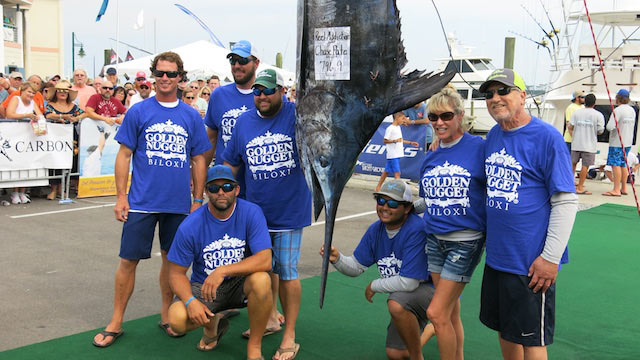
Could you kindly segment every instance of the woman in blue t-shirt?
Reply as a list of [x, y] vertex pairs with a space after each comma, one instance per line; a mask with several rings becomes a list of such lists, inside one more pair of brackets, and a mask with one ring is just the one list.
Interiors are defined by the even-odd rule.
[[427, 153], [422, 167], [420, 185], [421, 206], [425, 209], [424, 219], [427, 235], [427, 245], [428, 269], [432, 274], [436, 289], [434, 297], [427, 311], [427, 315], [435, 327], [441, 359], [463, 359], [464, 332], [460, 316], [460, 295], [478, 263], [483, 251], [485, 239], [485, 208], [484, 139], [465, 133], [462, 123], [464, 113], [463, 100], [454, 88], [446, 87], [430, 99], [428, 106], [428, 117], [440, 144], [436, 151]]

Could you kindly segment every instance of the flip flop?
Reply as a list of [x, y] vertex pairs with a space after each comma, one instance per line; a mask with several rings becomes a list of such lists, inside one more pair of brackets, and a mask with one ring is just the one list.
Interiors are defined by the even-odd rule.
[[585, 190], [581, 192], [576, 191], [576, 194], [581, 195], [592, 195], [592, 193], [588, 191]]
[[628, 195], [628, 193], [626, 192], [621, 192], [621, 195]]
[[279, 360], [281, 355], [288, 353], [294, 353], [292, 354], [294, 355], [286, 360], [291, 360], [295, 359], [298, 353], [300, 348], [300, 344], [294, 342], [294, 346], [290, 348], [283, 348], [279, 347], [273, 357], [272, 360]]
[[185, 336], [185, 334], [172, 334], [170, 330], [170, 326], [169, 323], [163, 323], [160, 321], [159, 323], [158, 321], [158, 325], [169, 337], [176, 338], [177, 338]]
[[[263, 337], [277, 333], [281, 331], [282, 331], [282, 327], [278, 328], [273, 327], [271, 328], [266, 328], [264, 333], [263, 336]], [[247, 330], [241, 334], [242, 337], [246, 339], [249, 339], [250, 335], [250, 330]]]
[[606, 192], [602, 194], [603, 196], [614, 197], [620, 197], [622, 196], [617, 194], [613, 194], [610, 192]]
[[103, 336], [103, 339], [106, 339], [108, 337], [112, 337], [111, 341], [105, 344], [98, 344], [94, 339], [93, 342], [92, 342], [94, 346], [101, 348], [105, 348], [111, 345], [115, 342], [117, 338], [124, 334], [124, 331], [122, 330], [118, 332], [110, 332], [105, 330], [105, 331], [100, 332], [99, 334]]
[[[217, 331], [217, 335], [210, 337], [204, 334], [201, 339], [204, 343], [205, 347], [201, 347], [199, 342], [196, 346], [197, 350], [205, 352], [211, 351], [217, 347], [223, 335], [225, 334], [229, 327], [229, 322], [226, 318], [221, 318], [218, 325]], [[214, 342], [216, 342], [215, 346], [207, 350], [206, 346]]]

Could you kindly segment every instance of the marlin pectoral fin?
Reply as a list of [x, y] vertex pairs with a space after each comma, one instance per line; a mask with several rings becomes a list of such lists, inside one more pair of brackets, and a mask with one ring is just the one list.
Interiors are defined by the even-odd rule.
[[455, 74], [455, 72], [443, 73], [439, 73], [432, 75], [430, 73], [422, 76], [422, 72], [416, 70], [404, 76], [397, 82], [396, 89], [390, 103], [390, 107], [387, 111], [387, 114], [390, 114], [407, 109], [428, 98], [442, 89], [445, 85], [449, 83]]

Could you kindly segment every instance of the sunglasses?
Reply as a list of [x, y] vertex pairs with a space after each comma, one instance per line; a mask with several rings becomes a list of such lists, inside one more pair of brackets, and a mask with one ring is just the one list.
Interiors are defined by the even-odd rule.
[[149, 89], [149, 87], [147, 86], [140, 86], [140, 89]]
[[430, 113], [427, 115], [428, 119], [432, 122], [436, 122], [439, 118], [443, 120], [444, 121], [449, 121], [453, 119], [455, 115], [453, 112], [445, 112], [440, 114]]
[[207, 190], [212, 193], [218, 193], [221, 188], [222, 188], [223, 192], [228, 193], [234, 190], [236, 186], [236, 184], [230, 183], [226, 183], [222, 185], [220, 185], [212, 184], [207, 186]]
[[253, 91], [254, 96], [260, 96], [264, 93], [267, 96], [272, 95], [276, 93], [277, 88], [266, 88], [262, 89], [254, 88]]
[[252, 61], [250, 58], [241, 57], [233, 58], [235, 57], [231, 57], [229, 59], [229, 63], [232, 65], [236, 65], [234, 64], [238, 63], [241, 65], [245, 65]]
[[384, 198], [381, 196], [376, 196], [375, 198], [377, 205], [382, 206], [386, 204], [389, 208], [394, 209], [398, 208], [399, 204], [404, 204], [404, 202], [402, 202], [390, 199], [388, 200]]
[[145, 78], [137, 78], [134, 80], [139, 81], [144, 81], [147, 79]]
[[179, 76], [180, 74], [180, 72], [176, 71], [167, 71], [155, 70], [152, 72], [154, 77], [162, 78], [165, 74], [168, 78], [175, 78]]
[[114, 88], [115, 87], [110, 87], [102, 86], [102, 89], [107, 90], [113, 90]]
[[67, 89], [56, 89], [57, 92], [63, 93], [67, 93], [70, 91]]
[[192, 97], [186, 96], [185, 97], [185, 98], [191, 100], [195, 98], [196, 97], [190, 96]]
[[200, 95], [206, 96], [210, 96], [212, 94], [204, 92]]
[[499, 88], [496, 90], [489, 90], [485, 91], [484, 95], [486, 100], [489, 100], [493, 98], [496, 91], [499, 96], [505, 96], [509, 94], [512, 90], [519, 90], [519, 88], [515, 87], [502, 87], [504, 88]]

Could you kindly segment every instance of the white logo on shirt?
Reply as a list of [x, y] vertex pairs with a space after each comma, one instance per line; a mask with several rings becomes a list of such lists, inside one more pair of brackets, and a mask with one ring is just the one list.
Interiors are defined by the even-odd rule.
[[[440, 216], [461, 215], [466, 215], [466, 208], [470, 206], [470, 201], [468, 195], [471, 175], [469, 171], [458, 165], [449, 164], [447, 160], [443, 165], [436, 166], [425, 174], [421, 182], [422, 187], [425, 193], [425, 200], [430, 215]], [[460, 205], [461, 209], [448, 209], [451, 205]]]
[[395, 256], [395, 254], [393, 251], [388, 257], [384, 257], [377, 261], [378, 269], [379, 273], [382, 278], [386, 278], [394, 276], [399, 275], [399, 271], [402, 265], [402, 260], [398, 260]]
[[[502, 210], [504, 204], [504, 210], [508, 210], [510, 203], [519, 204], [519, 199], [518, 188], [522, 182], [522, 166], [514, 157], [506, 153], [504, 147], [500, 152], [496, 152], [490, 155], [485, 161], [485, 170], [487, 178], [487, 206]], [[498, 200], [500, 198], [504, 199], [506, 202]]]
[[231, 237], [226, 233], [223, 238], [212, 242], [203, 249], [203, 258], [205, 267], [204, 271], [208, 275], [218, 267], [239, 262], [244, 259], [244, 256], [246, 241]]
[[265, 134], [257, 137], [248, 142], [246, 146], [247, 164], [255, 180], [264, 180], [287, 176], [290, 174], [292, 168], [296, 167], [294, 156], [294, 148], [293, 139], [288, 135], [276, 133], [272, 134], [269, 130]]
[[222, 115], [221, 123], [222, 137], [223, 143], [226, 148], [227, 143], [231, 138], [234, 127], [235, 127], [237, 118], [249, 109], [244, 105], [242, 107], [228, 110]]
[[186, 146], [189, 135], [183, 127], [174, 123], [170, 119], [163, 123], [157, 123], [145, 129], [146, 151], [145, 153], [148, 158], [149, 165], [154, 166], [184, 168], [187, 158]]

